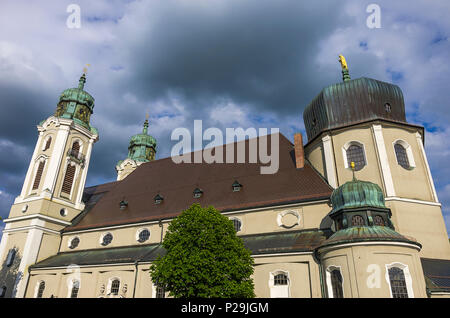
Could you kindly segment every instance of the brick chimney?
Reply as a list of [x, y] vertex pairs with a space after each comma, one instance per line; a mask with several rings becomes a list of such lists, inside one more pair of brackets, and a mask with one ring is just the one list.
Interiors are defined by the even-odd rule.
[[305, 167], [304, 166], [304, 151], [302, 134], [300, 133], [296, 133], [294, 136], [294, 143], [295, 157], [296, 167], [297, 169]]

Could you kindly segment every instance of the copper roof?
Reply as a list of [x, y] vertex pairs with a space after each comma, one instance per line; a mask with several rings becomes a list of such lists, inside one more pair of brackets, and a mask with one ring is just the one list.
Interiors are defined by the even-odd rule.
[[[360, 78], [330, 85], [323, 89], [311, 102], [306, 108], [303, 115], [308, 142], [312, 140], [322, 132], [326, 130], [339, 128], [351, 124], [363, 121], [379, 119], [383, 119], [399, 123], [406, 123], [405, 108], [403, 94], [400, 88], [396, 85], [369, 78]], [[385, 104], [390, 104], [389, 109], [386, 108]]]
[[[248, 163], [247, 157], [244, 163], [221, 163], [174, 163], [170, 157], [142, 164], [124, 180], [86, 189], [87, 206], [89, 210], [82, 213], [65, 232], [101, 227], [150, 221], [175, 217], [194, 203], [199, 203], [203, 206], [213, 205], [217, 209], [222, 212], [235, 210], [318, 200], [330, 197], [332, 189], [326, 182], [307, 162], [303, 169], [296, 169], [293, 144], [285, 137], [279, 133], [279, 170], [273, 174], [260, 174], [260, 167], [264, 166], [258, 159], [258, 163]], [[232, 192], [232, 184], [236, 181], [243, 185], [239, 192]], [[195, 188], [200, 188], [204, 194], [199, 198], [193, 198], [193, 192]], [[154, 198], [159, 193], [164, 199], [161, 204], [155, 204]], [[128, 206], [121, 211], [119, 204], [122, 200], [128, 202]], [[249, 140], [245, 140], [246, 151], [248, 155]], [[215, 147], [215, 151], [226, 146]], [[96, 198], [96, 202], [92, 203], [92, 198]], [[235, 146], [235, 157], [238, 150]], [[270, 136], [268, 142], [270, 150]], [[189, 154], [194, 158], [194, 153]]]

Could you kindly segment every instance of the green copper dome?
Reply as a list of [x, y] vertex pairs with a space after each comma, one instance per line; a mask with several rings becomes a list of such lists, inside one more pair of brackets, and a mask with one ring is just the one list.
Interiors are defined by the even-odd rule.
[[84, 90], [84, 85], [86, 81], [86, 77], [84, 73], [79, 80], [79, 84], [77, 88], [69, 88], [65, 90], [61, 93], [55, 114], [56, 117], [59, 117], [72, 119], [78, 123], [90, 129], [89, 123], [91, 114], [93, 113], [94, 104], [95, 100], [91, 95]]
[[331, 196], [331, 201], [333, 208], [332, 213], [336, 212], [345, 208], [350, 208], [369, 207], [382, 208], [386, 209], [383, 192], [378, 185], [367, 181], [353, 180], [342, 185], [334, 190]]
[[128, 158], [138, 161], [145, 162], [149, 161], [154, 160], [156, 149], [157, 144], [155, 138], [148, 134], [148, 120], [146, 119], [144, 124], [143, 133], [135, 135], [131, 137], [128, 149], [129, 149]]

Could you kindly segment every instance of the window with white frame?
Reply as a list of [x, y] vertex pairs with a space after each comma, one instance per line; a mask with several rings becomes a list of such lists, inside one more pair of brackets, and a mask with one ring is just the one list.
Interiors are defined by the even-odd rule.
[[43, 157], [41, 157], [36, 163], [37, 166], [33, 183], [32, 190], [37, 190], [39, 187], [42, 175], [45, 167], [46, 159]]
[[410, 170], [414, 168], [415, 164], [411, 147], [409, 144], [402, 140], [398, 140], [393, 143], [393, 144], [397, 162], [398, 164], [399, 165], [405, 169]]
[[13, 249], [10, 249], [7, 255], [6, 266], [9, 267], [13, 264], [17, 251], [15, 248], [11, 248]]
[[148, 229], [144, 228], [145, 229], [141, 229], [137, 232], [137, 236], [136, 238], [138, 242], [142, 243], [146, 241], [150, 238], [150, 231]]
[[37, 283], [36, 292], [36, 298], [42, 298], [43, 296], [43, 295], [45, 288], [45, 283], [44, 281], [40, 281]]
[[326, 280], [328, 293], [328, 297], [331, 298], [342, 298], [344, 297], [343, 288], [343, 277], [341, 271], [341, 267], [332, 265], [326, 268]]
[[357, 141], [351, 141], [344, 145], [343, 150], [345, 168], [349, 168], [351, 166], [351, 162], [354, 162], [355, 166], [355, 171], [359, 171], [367, 165], [367, 163], [364, 146], [363, 144]]
[[73, 280], [71, 283], [71, 291], [70, 298], [77, 298], [80, 286], [80, 282], [77, 280]]
[[48, 150], [50, 148], [52, 140], [52, 137], [51, 136], [47, 136], [47, 137], [44, 142], [44, 147], [41, 149], [44, 151]]
[[288, 298], [290, 294], [289, 292], [290, 288], [290, 284], [289, 273], [286, 271], [279, 270], [274, 272], [270, 273], [269, 279], [270, 297], [273, 298]]
[[242, 221], [238, 218], [235, 217], [231, 218], [231, 220], [233, 223], [234, 228], [236, 232], [240, 232], [242, 227]]
[[120, 286], [120, 279], [118, 278], [111, 278], [109, 282], [109, 295], [117, 296], [119, 294]]
[[412, 285], [412, 281], [408, 266], [404, 264], [400, 263], [393, 263], [386, 266], [386, 279], [390, 287], [391, 298], [413, 298], [414, 296]]

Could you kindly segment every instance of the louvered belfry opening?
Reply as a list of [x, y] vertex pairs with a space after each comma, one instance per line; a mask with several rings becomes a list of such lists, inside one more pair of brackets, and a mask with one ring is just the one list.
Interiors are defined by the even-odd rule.
[[45, 162], [41, 161], [39, 164], [35, 178], [32, 190], [35, 190], [39, 188], [40, 181], [41, 179], [45, 164]]
[[77, 158], [78, 158], [79, 150], [80, 150], [80, 146], [78, 141], [77, 141], [73, 143], [72, 150], [72, 155]]
[[68, 164], [62, 187], [62, 192], [70, 195], [74, 177], [75, 173], [76, 167], [71, 165], [69, 162]]

